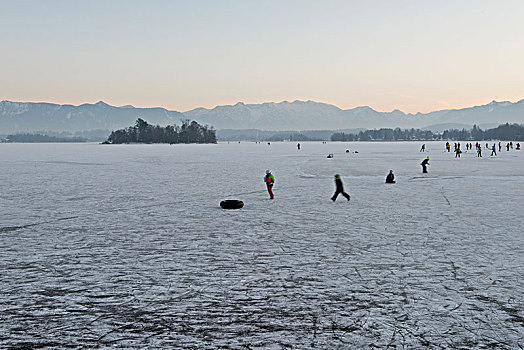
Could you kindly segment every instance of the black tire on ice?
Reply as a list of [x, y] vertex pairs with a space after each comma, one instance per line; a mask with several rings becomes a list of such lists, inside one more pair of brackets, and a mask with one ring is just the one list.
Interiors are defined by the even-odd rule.
[[224, 209], [239, 209], [243, 207], [244, 206], [244, 202], [240, 200], [224, 200], [220, 202], [220, 207]]

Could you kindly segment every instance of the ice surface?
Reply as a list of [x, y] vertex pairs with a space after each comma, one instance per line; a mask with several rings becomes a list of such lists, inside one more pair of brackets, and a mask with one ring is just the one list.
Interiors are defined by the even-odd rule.
[[[524, 241], [522, 208], [524, 192], [524, 155], [519, 151], [501, 152], [499, 156], [478, 158], [470, 151], [458, 159], [444, 151], [444, 144], [426, 142], [428, 153], [419, 153], [420, 143], [303, 143], [300, 151], [294, 143], [225, 143], [209, 145], [0, 144], [0, 250], [0, 347], [240, 348], [487, 348], [516, 349], [524, 347]], [[351, 202], [340, 199], [332, 203], [334, 173], [341, 174]], [[269, 200], [262, 179], [267, 168], [275, 175], [275, 200]], [[219, 201], [230, 198], [246, 202], [242, 210], [221, 210]], [[391, 168], [397, 176], [396, 185], [384, 185], [385, 176]], [[419, 164], [426, 155], [430, 156], [429, 173], [423, 175]]]

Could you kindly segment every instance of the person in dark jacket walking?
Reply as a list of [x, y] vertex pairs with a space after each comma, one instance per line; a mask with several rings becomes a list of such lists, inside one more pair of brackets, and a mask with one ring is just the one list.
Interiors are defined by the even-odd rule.
[[427, 165], [429, 165], [429, 157], [428, 157], [422, 161], [421, 164], [423, 171], [423, 173], [427, 173]]
[[339, 194], [342, 194], [349, 202], [350, 198], [350, 195], [345, 192], [343, 186], [343, 184], [341, 178], [339, 174], [335, 174], [335, 180], [336, 190], [334, 194], [331, 198], [332, 201], [335, 201]]
[[455, 150], [456, 156], [455, 154], [455, 158], [459, 157], [460, 158], [462, 152], [460, 148], [458, 148]]
[[491, 156], [495, 155], [496, 156], [497, 156], [496, 149], [496, 145], [494, 144], [493, 143]]
[[390, 170], [390, 171], [386, 178], [386, 183], [390, 183], [394, 184], [395, 182], [395, 177], [393, 173], [393, 170]]

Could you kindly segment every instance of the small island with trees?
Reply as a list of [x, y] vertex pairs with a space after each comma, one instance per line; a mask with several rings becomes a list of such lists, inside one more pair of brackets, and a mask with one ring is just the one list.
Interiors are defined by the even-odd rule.
[[171, 125], [164, 127], [149, 124], [144, 120], [139, 118], [134, 125], [124, 129], [117, 130], [112, 132], [107, 140], [103, 144], [118, 144], [141, 143], [166, 143], [170, 144], [189, 143], [217, 143], [216, 136], [216, 132], [213, 127], [206, 126], [201, 125], [195, 121], [183, 120], [181, 126]]

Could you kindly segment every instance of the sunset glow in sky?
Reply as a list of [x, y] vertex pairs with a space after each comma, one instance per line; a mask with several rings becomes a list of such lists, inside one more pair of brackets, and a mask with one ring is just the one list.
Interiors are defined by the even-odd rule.
[[441, 109], [466, 107], [501, 100], [517, 101], [524, 98], [524, 1], [511, 0], [413, 1], [378, 0], [366, 1], [251, 0], [149, 1], [144, 0], [110, 1], [4, 1], [0, 0], [0, 100], [81, 104], [102, 100], [113, 105], [160, 106], [179, 111], [239, 102], [252, 103], [309, 100], [330, 103], [344, 109], [367, 105], [380, 111], [426, 112]]

